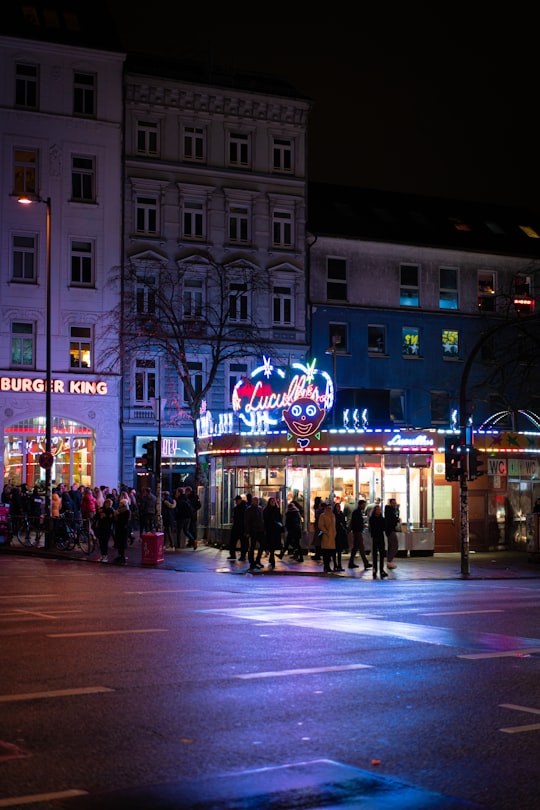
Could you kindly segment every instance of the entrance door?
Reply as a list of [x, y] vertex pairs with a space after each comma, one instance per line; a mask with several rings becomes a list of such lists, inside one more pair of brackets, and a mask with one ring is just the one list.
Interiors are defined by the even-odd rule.
[[460, 551], [459, 491], [459, 485], [450, 483], [436, 483], [434, 487], [435, 548], [435, 553], [447, 553]]

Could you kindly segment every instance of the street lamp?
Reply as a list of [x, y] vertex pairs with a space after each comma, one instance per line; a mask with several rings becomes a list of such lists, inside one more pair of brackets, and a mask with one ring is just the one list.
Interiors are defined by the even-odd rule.
[[331, 337], [332, 344], [325, 352], [327, 355], [331, 354], [333, 361], [333, 374], [334, 396], [334, 401], [332, 417], [332, 426], [336, 428], [336, 416], [337, 394], [337, 366], [336, 359], [337, 347], [341, 342], [341, 336], [334, 333]]
[[45, 199], [38, 196], [34, 197], [25, 195], [18, 198], [19, 204], [28, 205], [38, 202], [46, 204], [46, 372], [45, 395], [45, 453], [41, 454], [39, 461], [41, 467], [45, 469], [45, 499], [44, 532], [45, 547], [50, 548], [52, 539], [51, 534], [51, 469], [53, 461], [52, 450], [52, 419], [51, 398], [52, 380], [51, 357], [51, 200], [49, 196]]

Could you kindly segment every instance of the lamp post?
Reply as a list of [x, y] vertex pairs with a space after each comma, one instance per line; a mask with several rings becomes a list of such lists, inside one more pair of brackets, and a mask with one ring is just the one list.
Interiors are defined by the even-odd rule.
[[324, 353], [328, 355], [331, 354], [333, 362], [333, 374], [334, 396], [334, 402], [332, 416], [332, 426], [336, 428], [336, 415], [337, 393], [337, 368], [336, 357], [337, 347], [341, 342], [341, 336], [333, 333], [331, 337], [332, 345]]
[[20, 204], [27, 205], [37, 202], [44, 203], [46, 207], [46, 335], [46, 372], [45, 395], [45, 452], [41, 454], [39, 461], [41, 467], [45, 469], [45, 496], [44, 535], [45, 547], [50, 548], [52, 539], [51, 534], [51, 470], [53, 459], [51, 450], [52, 446], [52, 410], [51, 406], [52, 380], [51, 353], [51, 200], [49, 196], [45, 199], [40, 197], [22, 196], [17, 199]]

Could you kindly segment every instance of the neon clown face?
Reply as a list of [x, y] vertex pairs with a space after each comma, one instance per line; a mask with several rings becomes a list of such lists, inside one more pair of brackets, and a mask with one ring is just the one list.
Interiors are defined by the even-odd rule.
[[283, 418], [290, 432], [294, 435], [301, 437], [309, 437], [317, 431], [326, 415], [326, 411], [320, 407], [314, 399], [303, 397], [292, 402], [288, 409], [283, 411]]

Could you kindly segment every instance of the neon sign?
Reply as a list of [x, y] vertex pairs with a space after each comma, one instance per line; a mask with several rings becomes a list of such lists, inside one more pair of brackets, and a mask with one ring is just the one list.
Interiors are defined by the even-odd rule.
[[[107, 395], [108, 391], [108, 387], [107, 383], [102, 381], [80, 380], [69, 380], [66, 388], [66, 383], [62, 380], [51, 380], [51, 393], [62, 394], [66, 393], [73, 394], [100, 395]], [[38, 378], [16, 377], [0, 377], [0, 391], [6, 391], [28, 393], [44, 393], [48, 384], [45, 379]]]

